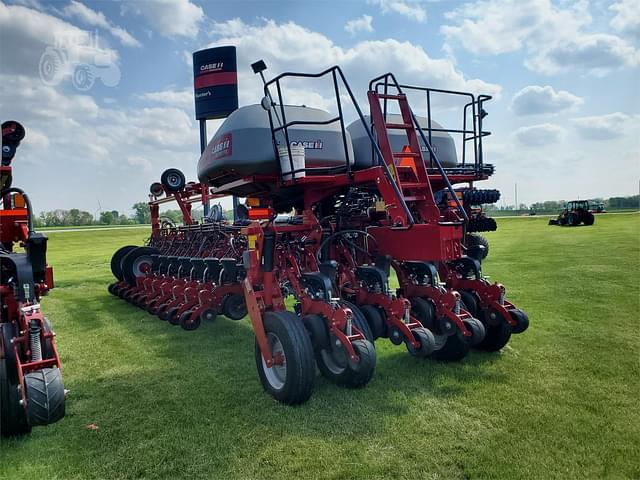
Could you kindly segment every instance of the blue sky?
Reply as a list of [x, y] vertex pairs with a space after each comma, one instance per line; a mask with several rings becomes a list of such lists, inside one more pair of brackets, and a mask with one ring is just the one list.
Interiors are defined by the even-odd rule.
[[[369, 78], [393, 70], [402, 82], [492, 94], [485, 125], [493, 133], [485, 142], [485, 160], [496, 165], [497, 175], [485, 185], [502, 189], [504, 203], [513, 204], [516, 181], [521, 202], [638, 194], [640, 175], [640, 0], [600, 1], [495, 0], [459, 1], [365, 0], [359, 1], [214, 1], [168, 0], [143, 2], [0, 0], [0, 118], [21, 120], [28, 132], [14, 163], [16, 184], [28, 186], [37, 210], [79, 207], [93, 212], [100, 208], [127, 211], [134, 202], [144, 200], [149, 186], [166, 167], [179, 167], [194, 180], [199, 149], [192, 95], [191, 52], [208, 46], [232, 44], [238, 47], [240, 104], [260, 101], [260, 84], [248, 64], [263, 57], [272, 76], [286, 70], [316, 71], [340, 63], [363, 104]], [[321, 86], [297, 85], [292, 101], [322, 107], [329, 105], [329, 91]], [[66, 53], [55, 75], [41, 73], [43, 57], [56, 48]], [[92, 85], [77, 74], [78, 65], [86, 65], [95, 78]], [[209, 122], [209, 133], [213, 133], [220, 122]]]

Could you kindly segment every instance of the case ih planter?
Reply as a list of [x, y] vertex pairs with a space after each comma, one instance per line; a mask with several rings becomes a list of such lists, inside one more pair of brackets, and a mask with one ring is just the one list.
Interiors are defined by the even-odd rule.
[[[53, 286], [53, 271], [46, 261], [47, 236], [34, 232], [33, 223], [33, 212], [29, 198], [23, 190], [12, 186], [12, 172], [11, 163], [17, 148], [25, 135], [24, 129], [18, 122], [10, 121], [2, 124], [2, 162], [0, 166], [0, 196], [2, 203], [0, 214], [0, 432], [4, 437], [28, 434], [33, 426], [52, 424], [61, 419], [65, 412], [65, 393], [60, 370], [60, 361], [51, 324], [41, 311], [40, 300]], [[15, 250], [18, 246], [24, 249], [24, 253]]]
[[[482, 215], [474, 206], [498, 201], [498, 191], [476, 189], [473, 183], [489, 178], [494, 168], [483, 163], [482, 148], [484, 104], [490, 97], [466, 93], [399, 85], [392, 73], [373, 79], [368, 89], [369, 115], [365, 118], [339, 66], [317, 74], [285, 73], [265, 83], [262, 104], [238, 108], [227, 118], [204, 151], [197, 166], [200, 183], [174, 190], [164, 181], [152, 188], [153, 195], [167, 193], [178, 201], [185, 216], [185, 227], [159, 225], [156, 199], [150, 203], [154, 224], [151, 242], [144, 248], [125, 247], [114, 254], [112, 269], [120, 281], [110, 287], [111, 292], [182, 324], [229, 309], [224, 302], [240, 305], [237, 295], [241, 288], [255, 336], [255, 359], [262, 387], [282, 403], [293, 404], [305, 402], [313, 392], [316, 365], [327, 379], [347, 387], [363, 387], [373, 378], [376, 361], [374, 340], [387, 337], [395, 345], [403, 345], [410, 355], [451, 361], [462, 359], [471, 348], [497, 351], [507, 343], [512, 333], [521, 333], [529, 326], [526, 314], [505, 299], [505, 287], [483, 278], [479, 261], [484, 246], [471, 244], [467, 232], [495, 229], [479, 226]], [[328, 79], [333, 86], [336, 115], [312, 108], [284, 105], [283, 82]], [[234, 224], [216, 220], [193, 226], [186, 207], [194, 195], [206, 204], [208, 196], [231, 195], [248, 198]], [[461, 129], [447, 129], [432, 121], [430, 105], [435, 96], [463, 98]], [[427, 116], [417, 118], [408, 104], [406, 90], [426, 95]], [[350, 126], [345, 125], [343, 99], [348, 98], [358, 117]], [[451, 134], [462, 135], [461, 162]], [[304, 145], [304, 159], [295, 158], [290, 149]], [[393, 292], [388, 278], [394, 270], [400, 286]], [[216, 293], [223, 288], [236, 289], [230, 297]], [[254, 71], [263, 75], [264, 62], [255, 63]]]

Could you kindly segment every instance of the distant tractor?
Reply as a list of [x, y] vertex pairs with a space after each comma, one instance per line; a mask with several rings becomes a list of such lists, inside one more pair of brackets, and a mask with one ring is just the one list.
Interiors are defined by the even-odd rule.
[[590, 211], [589, 202], [585, 200], [575, 200], [567, 203], [563, 211], [559, 214], [557, 219], [553, 219], [549, 221], [549, 225], [576, 226], [583, 224], [586, 226], [591, 226], [594, 222], [594, 214]]
[[607, 213], [603, 202], [593, 202], [591, 205], [591, 212], [595, 214], [596, 213]]

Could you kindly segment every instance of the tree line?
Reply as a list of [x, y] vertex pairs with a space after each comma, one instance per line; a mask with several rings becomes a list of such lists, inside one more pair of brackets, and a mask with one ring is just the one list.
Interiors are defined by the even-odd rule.
[[[147, 224], [151, 222], [149, 207], [146, 202], [137, 202], [132, 207], [133, 214], [127, 215], [116, 210], [102, 211], [96, 219], [92, 213], [78, 209], [72, 209], [68, 210], [58, 209], [46, 212], [41, 212], [34, 220], [35, 226], [42, 227], [77, 226], [102, 225], [124, 225]], [[606, 210], [635, 209], [640, 209], [640, 195], [625, 197], [613, 197], [606, 199], [592, 199], [591, 202], [603, 202]], [[537, 202], [530, 205], [520, 204], [517, 210], [523, 212], [532, 211], [538, 213], [556, 213], [564, 207], [566, 200]], [[177, 224], [182, 223], [182, 214], [180, 210], [176, 209], [161, 212], [161, 218], [170, 220]], [[515, 206], [486, 205], [485, 210], [489, 213], [493, 211], [515, 211]], [[202, 218], [202, 211], [196, 209], [191, 213], [196, 221]], [[232, 211], [225, 211], [226, 218], [232, 218]]]

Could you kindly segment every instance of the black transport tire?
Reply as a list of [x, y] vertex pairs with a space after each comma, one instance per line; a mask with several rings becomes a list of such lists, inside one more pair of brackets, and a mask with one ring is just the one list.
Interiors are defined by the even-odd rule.
[[234, 293], [226, 297], [223, 303], [222, 310], [223, 314], [229, 319], [238, 321], [243, 319], [248, 313], [244, 295], [238, 293]]
[[486, 335], [483, 341], [476, 345], [475, 348], [481, 350], [493, 352], [501, 350], [509, 341], [512, 333], [512, 329], [506, 319], [502, 318], [502, 316], [495, 311], [498, 321], [494, 324], [485, 324]]
[[64, 387], [60, 369], [56, 368], [46, 368], [27, 374], [24, 378], [25, 390], [27, 398], [27, 414], [30, 425], [35, 426], [52, 424], [64, 417], [65, 413], [65, 400]]
[[386, 327], [384, 317], [382, 312], [376, 307], [372, 305], [363, 305], [359, 307], [367, 322], [369, 326], [374, 339], [386, 336]]
[[570, 212], [567, 218], [567, 222], [569, 226], [578, 226], [580, 222], [580, 220], [579, 215], [573, 212]]
[[136, 279], [141, 276], [144, 276], [140, 268], [143, 264], [147, 264], [150, 266], [152, 262], [151, 255], [160, 253], [157, 249], [152, 247], [136, 247], [130, 251], [122, 258], [121, 267], [123, 279], [132, 286], [136, 286]]
[[595, 219], [594, 215], [590, 212], [587, 212], [585, 215], [584, 219], [584, 223], [586, 226], [590, 226], [594, 224]]
[[321, 350], [316, 356], [316, 361], [319, 369], [322, 375], [334, 383], [350, 388], [359, 388], [365, 386], [372, 378], [375, 370], [376, 362], [376, 352], [373, 343], [367, 340], [356, 340], [351, 343], [360, 360], [356, 363], [352, 362], [345, 358], [344, 365], [340, 365], [341, 362], [337, 362], [334, 353], [328, 350]]
[[[0, 335], [0, 363], [0, 432], [1, 436], [5, 437], [25, 435], [31, 432], [31, 426], [29, 425], [24, 407], [20, 405], [20, 396], [18, 391], [17, 372], [9, 372], [8, 367], [9, 363], [7, 358], [7, 345], [4, 341], [4, 335]], [[0, 325], [1, 328], [6, 325]]]
[[483, 236], [476, 233], [466, 234], [466, 247], [468, 248], [478, 246], [482, 246], [485, 248], [475, 256], [473, 258], [480, 261], [484, 260], [488, 256], [489, 252], [489, 243], [487, 239]]
[[201, 322], [201, 318], [199, 315], [191, 318], [193, 311], [191, 310], [186, 310], [179, 318], [179, 324], [184, 330], [191, 331], [196, 329], [200, 327]]
[[133, 250], [139, 247], [132, 245], [120, 247], [113, 255], [110, 264], [111, 270], [114, 277], [121, 281], [124, 279], [122, 269], [121, 263], [125, 256]]
[[347, 307], [352, 311], [353, 315], [353, 322], [357, 329], [361, 331], [365, 338], [367, 340], [373, 343], [375, 339], [366, 318], [360, 308], [354, 304], [350, 302], [345, 300], [341, 300], [341, 304]]
[[304, 403], [309, 399], [313, 391], [315, 380], [315, 368], [313, 348], [308, 334], [301, 320], [296, 314], [286, 311], [270, 311], [263, 314], [263, 325], [273, 354], [282, 353], [284, 357], [284, 364], [268, 368], [263, 359], [257, 340], [255, 346], [255, 359], [259, 377], [264, 390], [280, 402], [291, 405]]
[[167, 191], [173, 192], [177, 192], [183, 190], [186, 184], [186, 179], [184, 174], [180, 170], [173, 168], [171, 168], [164, 171], [161, 176], [161, 182]]

